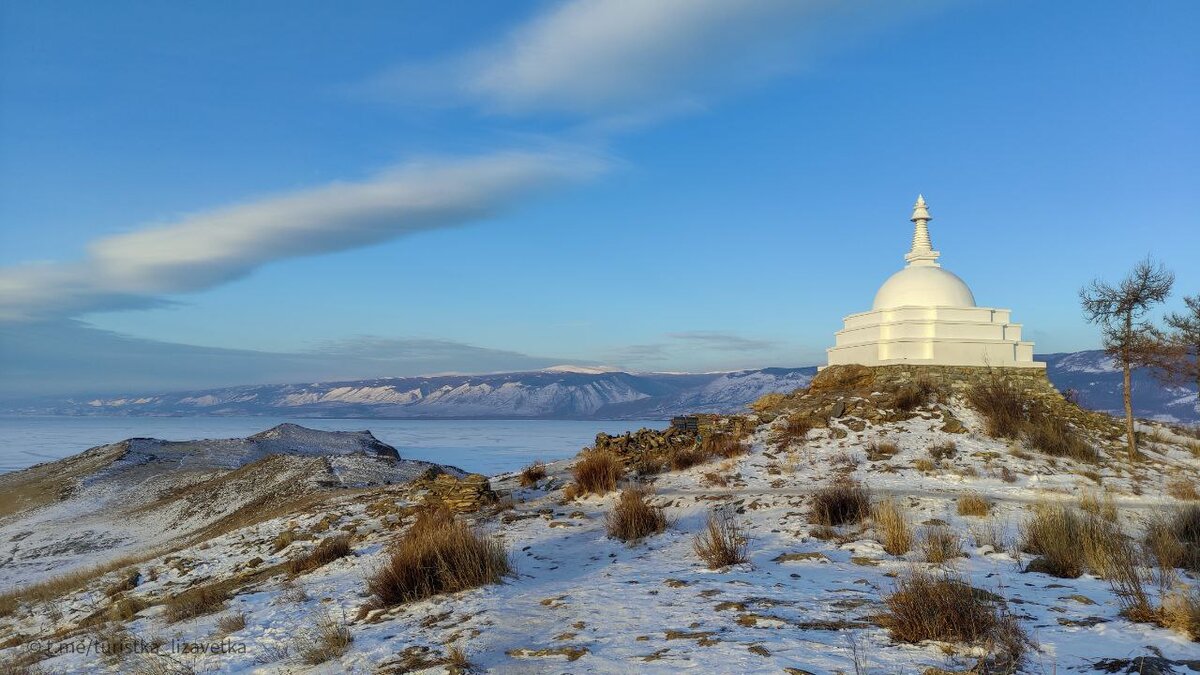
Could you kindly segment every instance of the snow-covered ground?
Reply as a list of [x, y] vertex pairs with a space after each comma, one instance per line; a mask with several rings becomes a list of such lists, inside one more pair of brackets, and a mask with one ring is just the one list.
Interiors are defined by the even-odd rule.
[[[474, 515], [477, 524], [505, 542], [517, 572], [504, 583], [384, 610], [360, 611], [368, 599], [364, 578], [384, 561], [386, 544], [405, 526], [397, 511], [416, 498], [401, 485], [362, 490], [327, 500], [307, 512], [270, 520], [138, 564], [139, 584], [128, 594], [153, 600], [193, 585], [244, 576], [248, 580], [218, 613], [166, 624], [161, 606], [151, 606], [122, 624], [128, 640], [157, 638], [165, 647], [199, 642], [218, 645], [215, 653], [108, 658], [63, 647], [92, 644], [101, 627], [79, 627], [110, 604], [101, 590], [120, 576], [114, 573], [52, 603], [33, 603], [0, 620], [0, 655], [15, 659], [33, 643], [53, 654], [37, 666], [54, 673], [126, 672], [152, 662], [207, 671], [246, 673], [403, 672], [426, 664], [428, 673], [445, 671], [434, 662], [451, 647], [463, 648], [474, 669], [487, 672], [814, 673], [857, 672], [885, 672], [920, 672], [929, 666], [958, 670], [974, 664], [973, 650], [951, 644], [896, 644], [876, 620], [898, 577], [913, 569], [936, 568], [914, 552], [897, 558], [884, 552], [869, 524], [844, 530], [841, 539], [817, 539], [807, 517], [811, 493], [830, 482], [837, 466], [867, 485], [875, 497], [893, 496], [907, 509], [915, 527], [941, 520], [961, 535], [966, 556], [943, 565], [973, 584], [1002, 597], [1036, 644], [1021, 670], [1032, 673], [1095, 672], [1097, 660], [1151, 655], [1175, 661], [1200, 659], [1200, 644], [1160, 627], [1132, 623], [1118, 615], [1119, 604], [1107, 582], [1090, 575], [1068, 580], [1022, 571], [1024, 560], [1011, 547], [998, 551], [983, 540], [1014, 541], [1032, 503], [1093, 496], [1113, 501], [1125, 530], [1135, 533], [1147, 516], [1178, 504], [1163, 489], [1168, 481], [1200, 477], [1200, 459], [1181, 444], [1188, 439], [1162, 430], [1144, 448], [1147, 458], [1132, 471], [1115, 455], [1096, 467], [1045, 457], [981, 434], [977, 415], [957, 403], [950, 411], [971, 431], [950, 435], [928, 414], [855, 432], [835, 421], [845, 438], [820, 428], [789, 451], [771, 443], [772, 427], [759, 427], [748, 454], [654, 477], [652, 486], [671, 523], [666, 531], [632, 547], [605, 536], [605, 518], [617, 495], [564, 501], [561, 488], [569, 479], [570, 462], [555, 463], [538, 489], [520, 489], [512, 474], [493, 477], [493, 487], [513, 496], [512, 508]], [[750, 562], [719, 571], [709, 570], [693, 551], [693, 538], [712, 508], [725, 503], [750, 534]], [[354, 554], [289, 581], [283, 573], [257, 578], [252, 573], [287, 561], [341, 530], [353, 532]], [[323, 616], [346, 624], [354, 640], [344, 655], [315, 667], [297, 662], [298, 645]], [[956, 498], [979, 494], [994, 504], [988, 517], [958, 516]], [[915, 463], [929, 459], [930, 446], [954, 442], [954, 455], [920, 471]], [[864, 448], [873, 441], [895, 443], [899, 453], [871, 462]], [[245, 627], [221, 635], [218, 619], [245, 612]], [[275, 551], [276, 536], [287, 529], [309, 535]], [[717, 487], [707, 473], [724, 477], [727, 485]]]

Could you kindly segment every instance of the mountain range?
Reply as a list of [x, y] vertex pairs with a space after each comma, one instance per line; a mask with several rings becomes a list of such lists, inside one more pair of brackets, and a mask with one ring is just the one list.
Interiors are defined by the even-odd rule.
[[[790, 391], [807, 385], [816, 372], [816, 367], [771, 368], [700, 374], [619, 372], [580, 367], [558, 367], [540, 371], [491, 374], [385, 378], [302, 384], [240, 386], [185, 392], [28, 400], [5, 405], [5, 414], [156, 416], [214, 415], [364, 418], [438, 418], [657, 419], [690, 412], [736, 412], [765, 393]], [[1118, 414], [1121, 409], [1121, 373], [1101, 350], [1039, 355], [1048, 365], [1047, 375], [1057, 388], [1071, 393], [1083, 407]], [[1165, 386], [1144, 370], [1137, 370], [1132, 378], [1136, 414], [1141, 417], [1191, 423], [1200, 421], [1195, 388]]]

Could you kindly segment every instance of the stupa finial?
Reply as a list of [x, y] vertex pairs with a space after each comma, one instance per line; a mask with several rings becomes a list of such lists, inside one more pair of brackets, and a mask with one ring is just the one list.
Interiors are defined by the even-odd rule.
[[928, 221], [932, 220], [925, 201], [923, 195], [919, 194], [913, 208], [912, 216], [910, 220], [915, 224], [911, 250], [905, 257], [909, 265], [939, 266], [936, 261], [941, 254], [933, 249], [928, 229]]

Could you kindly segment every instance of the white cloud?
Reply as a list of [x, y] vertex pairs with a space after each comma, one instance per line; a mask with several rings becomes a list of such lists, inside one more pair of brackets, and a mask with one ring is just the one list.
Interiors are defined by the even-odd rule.
[[563, 112], [591, 115], [657, 115], [659, 111], [698, 105], [723, 89], [744, 85], [811, 66], [815, 55], [854, 36], [920, 10], [932, 2], [881, 3], [864, 0], [573, 0], [556, 5], [515, 29], [504, 40], [438, 63], [405, 65], [384, 73], [369, 84], [372, 91], [424, 101], [470, 101], [504, 113]]
[[271, 261], [336, 251], [373, 244], [422, 230], [456, 226], [491, 216], [536, 192], [565, 181], [585, 178], [603, 170], [605, 162], [596, 156], [567, 153], [504, 153], [463, 160], [417, 163], [389, 170], [363, 182], [340, 182], [195, 214], [174, 222], [98, 239], [90, 244], [88, 257], [78, 262], [29, 264], [0, 269], [0, 321], [68, 316], [89, 311], [152, 306], [165, 302], [158, 296], [206, 289], [245, 275]]

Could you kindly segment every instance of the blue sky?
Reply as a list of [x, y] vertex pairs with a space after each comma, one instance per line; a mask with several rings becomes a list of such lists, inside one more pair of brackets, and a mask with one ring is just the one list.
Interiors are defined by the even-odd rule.
[[988, 2], [831, 3], [790, 0], [576, 0], [520, 3], [315, 2], [161, 3], [13, 2], [0, 11], [0, 395], [185, 388], [241, 383], [535, 368], [558, 363], [603, 364], [638, 370], [702, 370], [819, 364], [844, 314], [868, 309], [877, 285], [903, 264], [916, 192], [927, 195], [942, 264], [968, 281], [981, 305], [1011, 307], [1041, 353], [1096, 347], [1098, 337], [1080, 318], [1076, 289], [1095, 276], [1115, 278], [1148, 253], [1178, 273], [1176, 296], [1200, 292], [1200, 124], [1200, 7], [1196, 3]]

